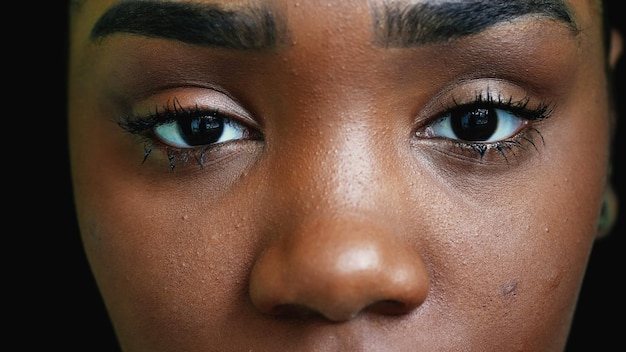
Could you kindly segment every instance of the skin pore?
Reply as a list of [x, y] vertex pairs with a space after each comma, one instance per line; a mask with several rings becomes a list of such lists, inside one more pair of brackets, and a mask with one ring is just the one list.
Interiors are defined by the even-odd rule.
[[70, 18], [69, 115], [70, 156], [77, 213], [84, 247], [123, 351], [563, 351], [590, 252], [600, 233], [597, 226], [603, 199], [609, 190], [610, 148], [613, 125], [607, 71], [619, 58], [621, 44], [616, 34], [609, 53], [605, 49], [600, 2], [587, 0], [515, 1], [279, 1], [187, 1], [87, 0], [73, 5]]

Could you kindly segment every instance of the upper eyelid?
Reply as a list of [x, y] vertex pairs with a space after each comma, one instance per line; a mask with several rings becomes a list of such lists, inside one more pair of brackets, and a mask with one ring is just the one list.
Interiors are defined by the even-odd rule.
[[183, 86], [161, 90], [134, 104], [133, 111], [121, 119], [127, 121], [153, 119], [158, 116], [162, 117], [180, 110], [204, 112], [209, 113], [215, 112], [253, 128], [261, 129], [261, 121], [230, 95], [218, 90], [212, 88], [193, 86]]
[[[413, 118], [418, 127], [424, 126], [441, 117], [446, 113], [460, 107], [481, 104], [507, 109], [513, 107], [513, 112], [517, 111], [522, 112], [526, 109], [531, 111], [542, 110], [549, 114], [554, 109], [554, 105], [546, 103], [537, 98], [533, 98], [521, 87], [511, 82], [494, 79], [478, 79], [459, 82], [453, 82], [430, 99], [428, 103], [419, 110]], [[129, 116], [133, 118], [148, 118], [155, 115], [170, 112], [176, 107], [184, 109], [218, 113], [256, 129], [261, 130], [263, 126], [263, 117], [254, 115], [231, 95], [212, 87], [191, 85], [166, 88], [135, 104], [132, 113], [124, 119], [130, 120]]]
[[118, 118], [117, 122], [120, 127], [130, 133], [137, 134], [152, 133], [153, 128], [177, 121], [179, 115], [186, 114], [195, 115], [198, 117], [205, 115], [218, 115], [240, 124], [248, 126], [248, 128], [252, 128], [249, 123], [242, 122], [240, 118], [234, 117], [229, 113], [220, 111], [216, 109], [198, 107], [190, 108], [179, 107], [177, 111], [172, 107], [167, 106], [151, 113], [143, 114], [136, 114], [123, 116]]
[[467, 103], [459, 103], [455, 101], [453, 107], [447, 108], [445, 113], [442, 116], [452, 111], [460, 109], [468, 109], [486, 107], [503, 110], [506, 110], [519, 117], [534, 120], [544, 118], [550, 116], [555, 108], [555, 106], [542, 102], [534, 106], [530, 106], [530, 98], [526, 97], [520, 100], [514, 99], [513, 97], [505, 98], [501, 95], [495, 96], [490, 95], [487, 97], [477, 96], [475, 100]]
[[507, 80], [487, 78], [488, 79], [473, 79], [451, 82], [434, 95], [430, 97], [429, 101], [420, 108], [413, 117], [415, 126], [419, 129], [444, 116], [446, 113], [462, 106], [469, 106], [481, 104], [515, 111], [519, 112], [544, 110], [546, 115], [551, 115], [556, 106], [552, 101], [546, 97], [539, 96], [519, 85]]

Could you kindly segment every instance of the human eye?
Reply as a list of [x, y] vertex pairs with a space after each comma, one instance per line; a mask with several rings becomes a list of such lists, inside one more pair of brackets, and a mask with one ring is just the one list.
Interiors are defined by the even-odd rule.
[[502, 156], [508, 162], [509, 153], [515, 154], [516, 149], [528, 150], [528, 146], [537, 150], [537, 142], [544, 143], [542, 135], [532, 124], [551, 116], [552, 108], [547, 104], [540, 104], [531, 108], [529, 98], [524, 98], [520, 100], [491, 92], [476, 94], [475, 98], [468, 102], [460, 102], [454, 99], [454, 103], [435, 119], [417, 132], [417, 137], [433, 139], [442, 139], [452, 142], [456, 147], [477, 153], [481, 161], [489, 151], [493, 151]]
[[235, 120], [226, 116], [218, 111], [206, 111], [196, 107], [191, 110], [181, 109], [173, 112], [169, 111], [164, 112], [165, 116], [164, 123], [154, 127], [152, 132], [159, 141], [166, 145], [182, 149], [189, 149], [223, 143], [233, 140], [247, 138], [248, 128]]
[[165, 151], [170, 168], [173, 169], [177, 163], [195, 160], [199, 166], [203, 166], [209, 153], [216, 152], [221, 146], [239, 141], [262, 139], [259, 131], [242, 120], [248, 120], [238, 116], [234, 113], [211, 107], [203, 107], [197, 104], [190, 107], [183, 106], [178, 99], [174, 99], [172, 103], [154, 109], [154, 111], [147, 114], [135, 114], [121, 118], [118, 122], [121, 128], [130, 133], [141, 136], [144, 143], [144, 162], [154, 151], [160, 149]]

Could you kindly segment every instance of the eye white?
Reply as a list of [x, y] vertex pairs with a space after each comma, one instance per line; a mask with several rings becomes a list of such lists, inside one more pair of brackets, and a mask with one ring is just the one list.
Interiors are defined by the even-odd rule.
[[[179, 148], [192, 148], [197, 147], [188, 144], [185, 139], [182, 130], [178, 121], [174, 121], [157, 126], [154, 130], [154, 135], [164, 143], [171, 146]], [[223, 130], [219, 138], [215, 141], [205, 145], [210, 145], [227, 142], [233, 140], [243, 139], [246, 133], [247, 127], [239, 123], [232, 119], [227, 118], [223, 118]]]
[[[488, 139], [479, 141], [471, 141], [469, 142], [488, 143], [492, 143], [502, 141], [510, 138], [516, 134], [525, 121], [525, 120], [503, 109], [490, 109], [496, 113], [497, 123], [496, 129]], [[435, 137], [442, 137], [467, 142], [469, 140], [463, 139], [456, 135], [452, 126], [452, 114], [448, 113], [432, 124], [429, 128], [429, 135]]]

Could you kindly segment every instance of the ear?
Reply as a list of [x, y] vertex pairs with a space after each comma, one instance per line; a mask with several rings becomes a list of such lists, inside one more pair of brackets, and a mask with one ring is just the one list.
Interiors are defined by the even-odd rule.
[[[601, 238], [610, 233], [614, 226], [617, 218], [618, 210], [618, 198], [611, 184], [607, 184], [604, 193], [597, 226], [597, 238]], [[622, 34], [617, 29], [612, 29], [611, 34], [611, 38], [609, 56], [608, 55], [610, 69], [614, 70], [622, 55], [624, 46]], [[609, 168], [609, 175], [611, 175], [612, 168], [612, 164]]]
[[609, 57], [609, 64], [611, 69], [615, 69], [615, 67], [620, 58], [623, 51], [623, 44], [624, 46], [622, 34], [618, 30], [614, 29], [611, 32], [611, 37]]
[[611, 185], [607, 185], [604, 194], [601, 206], [599, 219], [597, 225], [597, 238], [601, 238], [605, 236], [610, 233], [614, 226], [617, 218], [618, 210], [618, 199], [616, 194], [614, 190]]

